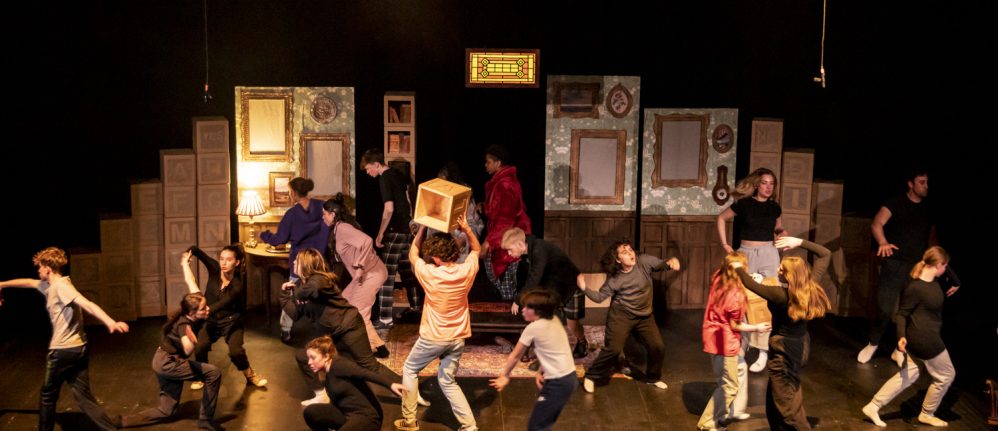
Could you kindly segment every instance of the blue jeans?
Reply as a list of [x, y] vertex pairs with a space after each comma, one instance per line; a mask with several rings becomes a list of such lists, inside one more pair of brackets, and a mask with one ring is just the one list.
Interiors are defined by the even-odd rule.
[[453, 412], [461, 426], [460, 430], [467, 431], [477, 430], [476, 420], [468, 402], [460, 387], [456, 383], [455, 377], [465, 345], [464, 339], [444, 341], [434, 341], [426, 340], [419, 337], [409, 354], [403, 367], [402, 383], [407, 392], [402, 402], [402, 416], [407, 421], [414, 421], [416, 416], [418, 389], [418, 373], [435, 359], [440, 358], [440, 363], [438, 371], [438, 382], [444, 394], [450, 403]]

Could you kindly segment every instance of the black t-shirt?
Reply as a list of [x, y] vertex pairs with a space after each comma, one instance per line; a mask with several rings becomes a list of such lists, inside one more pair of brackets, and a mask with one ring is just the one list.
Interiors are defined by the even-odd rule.
[[739, 240], [760, 241], [773, 241], [776, 221], [781, 215], [782, 211], [780, 205], [771, 199], [763, 202], [759, 201], [751, 196], [734, 201], [730, 208], [736, 215], [734, 221], [735, 227]]
[[[187, 328], [190, 327], [192, 334], [198, 334], [204, 322], [203, 320], [195, 321], [191, 320], [188, 316], [184, 315], [179, 318], [164, 334], [159, 347], [167, 353], [176, 355], [185, 358], [189, 357], [184, 350], [181, 338], [187, 334]], [[191, 342], [196, 342], [192, 338]]]
[[197, 247], [192, 247], [192, 252], [205, 266], [208, 273], [208, 279], [205, 285], [204, 295], [211, 310], [209, 320], [216, 322], [238, 319], [245, 313], [246, 305], [245, 285], [238, 270], [229, 284], [223, 291], [222, 287], [220, 263]]
[[380, 193], [383, 202], [393, 202], [394, 208], [390, 221], [386, 229], [386, 233], [410, 233], [409, 224], [412, 219], [412, 211], [407, 192], [409, 182], [402, 173], [395, 169], [389, 168], [382, 173], [379, 178]]
[[944, 293], [940, 285], [936, 282], [929, 282], [919, 279], [914, 279], [903, 291], [895, 321], [898, 337], [905, 337], [908, 342], [906, 349], [914, 357], [925, 360], [933, 358], [946, 349], [941, 337], [942, 315], [942, 310], [945, 299]]
[[928, 205], [924, 199], [919, 203], [912, 202], [905, 194], [888, 200], [882, 205], [891, 212], [891, 216], [884, 228], [884, 233], [888, 242], [898, 247], [889, 258], [898, 260], [908, 263], [914, 263], [921, 260], [923, 253], [928, 247], [929, 237], [932, 225], [932, 218]]

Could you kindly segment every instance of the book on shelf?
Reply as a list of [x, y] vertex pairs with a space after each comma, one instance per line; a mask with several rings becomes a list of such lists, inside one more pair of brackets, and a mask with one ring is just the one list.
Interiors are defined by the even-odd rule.
[[390, 105], [389, 110], [389, 122], [392, 123], [399, 123], [400, 119], [399, 114], [396, 108]]
[[399, 134], [389, 134], [388, 139], [388, 153], [400, 153], [400, 138]]
[[399, 153], [407, 154], [411, 153], [410, 146], [410, 136], [407, 134], [403, 134], [401, 137], [400, 149]]
[[400, 106], [401, 116], [401, 123], [408, 123], [412, 122], [411, 117], [411, 104], [405, 103]]

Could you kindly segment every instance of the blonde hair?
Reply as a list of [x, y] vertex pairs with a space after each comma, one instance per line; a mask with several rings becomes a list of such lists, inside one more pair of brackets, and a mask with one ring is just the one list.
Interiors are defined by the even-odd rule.
[[788, 284], [788, 315], [794, 321], [807, 321], [824, 316], [831, 307], [830, 301], [821, 286], [811, 278], [810, 267], [804, 259], [794, 256], [784, 257], [781, 262], [780, 269]]
[[61, 249], [54, 247], [48, 247], [35, 254], [32, 259], [33, 264], [37, 266], [45, 266], [56, 272], [61, 272], [61, 269], [69, 262], [65, 252]]
[[338, 283], [338, 277], [329, 271], [324, 258], [316, 249], [308, 248], [300, 251], [296, 258], [296, 267], [299, 276], [304, 282], [315, 275], [324, 275], [334, 283]]
[[[716, 271], [711, 279], [711, 287], [714, 291], [713, 301], [707, 305], [708, 309], [724, 302], [728, 295], [741, 293], [744, 286], [736, 271], [731, 265], [736, 262], [740, 263], [743, 267], [748, 268], [748, 260], [746, 255], [739, 251], [735, 251], [724, 256], [724, 265]], [[743, 294], [741, 294], [741, 301], [743, 308], [747, 307], [747, 297]]]
[[733, 198], [737, 200], [745, 197], [752, 196], [755, 194], [765, 175], [768, 175], [772, 177], [774, 182], [774, 197], [770, 197], [775, 200], [775, 192], [777, 189], [778, 182], [775, 173], [771, 170], [767, 168], [758, 168], [748, 175], [748, 176], [737, 182], [735, 189], [732, 193]]
[[932, 246], [924, 252], [922, 260], [915, 264], [910, 273], [910, 278], [915, 279], [919, 278], [923, 270], [928, 266], [936, 266], [943, 263], [948, 263], [950, 259], [949, 255], [942, 247], [936, 246]]
[[513, 227], [505, 231], [502, 236], [501, 247], [505, 249], [512, 245], [513, 243], [518, 242], [525, 242], [525, 233], [522, 229], [517, 227]]

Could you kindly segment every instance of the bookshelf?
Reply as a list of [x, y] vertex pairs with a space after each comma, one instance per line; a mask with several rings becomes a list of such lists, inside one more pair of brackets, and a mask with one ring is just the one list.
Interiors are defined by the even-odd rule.
[[414, 179], [416, 146], [415, 124], [416, 116], [415, 93], [409, 92], [390, 92], [385, 94], [383, 111], [384, 117], [384, 150], [386, 163], [404, 160], [408, 162], [410, 167], [410, 174]]

